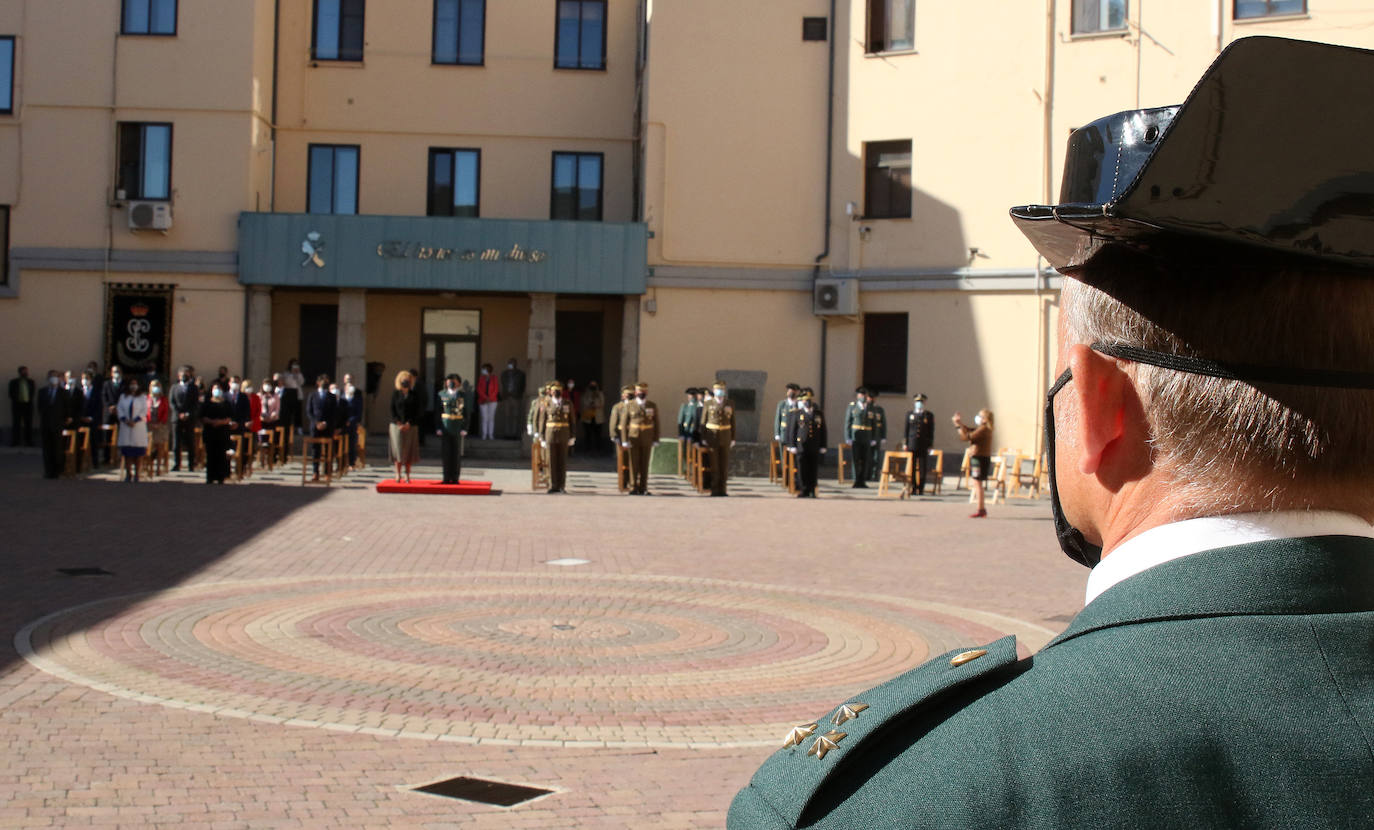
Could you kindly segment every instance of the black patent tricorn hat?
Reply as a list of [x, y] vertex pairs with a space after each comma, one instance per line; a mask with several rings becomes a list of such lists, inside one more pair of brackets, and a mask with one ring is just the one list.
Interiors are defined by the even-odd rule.
[[1049, 263], [1066, 274], [1091, 262], [1104, 248], [1118, 245], [1149, 250], [1154, 243], [1180, 239], [1242, 247], [1260, 253], [1313, 258], [1341, 265], [1374, 269], [1374, 51], [1270, 37], [1238, 39], [1217, 58], [1181, 106], [1121, 112], [1075, 130], [1070, 139], [1059, 204], [1012, 207], [1012, 219]]

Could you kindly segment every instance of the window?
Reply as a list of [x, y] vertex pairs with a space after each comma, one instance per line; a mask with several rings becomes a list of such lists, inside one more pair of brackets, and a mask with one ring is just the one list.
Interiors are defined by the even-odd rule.
[[865, 178], [865, 218], [909, 218], [911, 214], [911, 140], [869, 142], [864, 144]]
[[435, 0], [432, 60], [435, 64], [480, 65], [484, 64], [484, 36], [485, 0]]
[[1274, 16], [1304, 14], [1308, 11], [1306, 0], [1234, 0], [1234, 19], [1248, 19]]
[[550, 219], [602, 220], [602, 179], [603, 153], [577, 153], [555, 152], [553, 156], [553, 180]]
[[866, 48], [867, 53], [875, 53], [897, 51], [909, 51], [914, 49], [914, 0], [868, 0], [868, 38]]
[[908, 312], [865, 314], [863, 318], [863, 385], [877, 394], [905, 394], [906, 388], [908, 353]]
[[15, 40], [13, 36], [0, 37], [0, 114], [13, 114], [14, 60]]
[[480, 177], [480, 150], [431, 148], [429, 152], [429, 175], [427, 216], [479, 217]]
[[359, 61], [363, 60], [365, 0], [316, 0], [314, 11], [312, 55], [315, 60]]
[[1072, 11], [1072, 33], [1077, 34], [1085, 34], [1125, 30], [1128, 9], [1127, 0], [1074, 0]]
[[177, 26], [177, 0], [123, 0], [121, 33], [127, 35], [175, 35]]
[[308, 198], [307, 213], [356, 214], [358, 210], [358, 191], [359, 147], [355, 145], [326, 145], [312, 144], [309, 148], [308, 173]]
[[124, 191], [126, 199], [170, 200], [172, 124], [120, 122], [118, 126], [118, 175], [117, 188]]
[[803, 17], [803, 41], [818, 41], [823, 42], [827, 40], [828, 19], [824, 17]]
[[557, 10], [555, 68], [605, 70], [606, 9], [606, 0], [559, 0]]
[[9, 237], [10, 215], [10, 206], [0, 206], [0, 286], [9, 286], [8, 273], [10, 241]]

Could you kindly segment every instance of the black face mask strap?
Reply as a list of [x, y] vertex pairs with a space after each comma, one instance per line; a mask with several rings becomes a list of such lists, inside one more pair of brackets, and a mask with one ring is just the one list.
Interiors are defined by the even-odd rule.
[[1303, 369], [1223, 362], [1166, 353], [1130, 346], [1098, 342], [1090, 346], [1094, 351], [1117, 358], [1187, 373], [1250, 383], [1267, 383], [1329, 388], [1356, 389], [1374, 389], [1374, 373], [1333, 370]]

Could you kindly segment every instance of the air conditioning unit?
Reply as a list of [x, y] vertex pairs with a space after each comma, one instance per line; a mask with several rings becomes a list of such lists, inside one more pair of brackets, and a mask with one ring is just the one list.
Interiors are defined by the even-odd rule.
[[159, 201], [130, 201], [128, 208], [129, 229], [134, 230], [169, 230], [172, 226], [171, 206], [169, 202]]
[[859, 312], [858, 281], [853, 279], [817, 279], [814, 285], [813, 310], [816, 315], [856, 316]]

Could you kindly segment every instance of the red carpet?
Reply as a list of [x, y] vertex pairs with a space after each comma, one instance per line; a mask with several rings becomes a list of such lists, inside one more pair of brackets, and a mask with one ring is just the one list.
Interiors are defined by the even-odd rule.
[[492, 483], [487, 481], [462, 481], [458, 484], [446, 484], [433, 480], [414, 480], [408, 483], [399, 482], [393, 479], [388, 479], [377, 483], [376, 490], [380, 493], [439, 494], [448, 495], [488, 495], [492, 493]]

